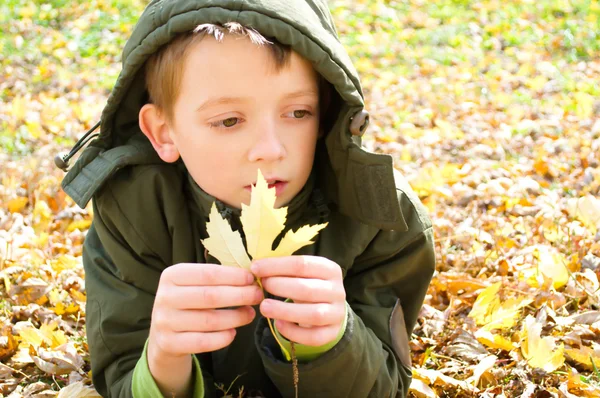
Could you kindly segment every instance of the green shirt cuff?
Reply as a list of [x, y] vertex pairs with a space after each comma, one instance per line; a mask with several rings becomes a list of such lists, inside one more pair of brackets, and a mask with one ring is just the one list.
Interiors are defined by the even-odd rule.
[[[316, 359], [327, 352], [337, 344], [342, 338], [346, 329], [348, 317], [348, 305], [346, 302], [346, 314], [344, 320], [337, 337], [332, 341], [324, 345], [318, 346], [309, 346], [296, 343], [295, 346], [295, 354], [299, 362], [308, 362]], [[287, 351], [291, 353], [291, 345], [289, 341], [279, 333], [273, 321], [273, 328], [277, 337]], [[288, 302], [293, 300], [287, 299]]]
[[[148, 340], [146, 340], [142, 355], [135, 366], [132, 381], [132, 393], [134, 398], [163, 398], [163, 395], [157, 385], [150, 371], [147, 359], [147, 352]], [[192, 374], [193, 388], [192, 398], [204, 398], [204, 383], [199, 362], [195, 355], [192, 355], [193, 363]]]

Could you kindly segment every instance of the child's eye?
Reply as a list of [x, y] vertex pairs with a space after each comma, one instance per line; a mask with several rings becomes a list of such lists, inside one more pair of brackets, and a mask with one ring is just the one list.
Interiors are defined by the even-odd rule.
[[295, 110], [294, 113], [294, 117], [297, 118], [302, 118], [308, 114], [310, 113], [306, 110]]
[[231, 117], [226, 119], [211, 123], [210, 124], [211, 127], [222, 128], [230, 128], [236, 125], [240, 122], [240, 118], [235, 117]]
[[307, 110], [303, 110], [299, 109], [300, 110], [294, 110], [294, 111], [289, 113], [293, 118], [300, 119], [306, 118], [306, 117], [311, 115], [311, 112]]

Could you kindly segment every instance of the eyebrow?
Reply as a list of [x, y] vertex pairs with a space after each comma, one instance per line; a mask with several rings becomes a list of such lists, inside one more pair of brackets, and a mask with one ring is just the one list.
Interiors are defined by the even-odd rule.
[[[198, 112], [210, 107], [217, 105], [223, 105], [248, 102], [252, 102], [253, 99], [250, 97], [220, 97], [216, 98], [212, 98], [202, 103], [196, 110]], [[293, 92], [287, 94], [282, 97], [285, 99], [289, 99], [301, 97], [318, 97], [318, 93], [314, 90], [300, 90]]]

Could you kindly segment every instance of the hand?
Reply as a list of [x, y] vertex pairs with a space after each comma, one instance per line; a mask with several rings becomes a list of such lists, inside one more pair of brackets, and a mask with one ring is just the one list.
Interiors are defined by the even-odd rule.
[[[195, 353], [214, 351], [229, 345], [235, 337], [235, 328], [248, 324], [255, 318], [255, 311], [251, 306], [259, 303], [263, 298], [262, 291], [257, 285], [252, 274], [244, 269], [212, 264], [195, 264], [181, 263], [167, 268], [161, 275], [152, 313], [148, 351], [148, 356], [151, 363], [153, 358], [170, 359]], [[219, 309], [226, 307], [240, 307], [233, 309]]]
[[335, 340], [339, 333], [346, 315], [346, 296], [341, 268], [338, 264], [326, 258], [317, 256], [290, 256], [256, 260], [250, 268], [256, 277], [261, 278], [264, 289], [274, 295], [292, 299], [295, 303], [288, 303], [277, 300], [267, 299], [263, 300], [260, 306], [260, 310], [263, 316], [277, 320], [275, 324], [279, 332], [285, 337], [291, 341], [310, 346], [320, 346]]

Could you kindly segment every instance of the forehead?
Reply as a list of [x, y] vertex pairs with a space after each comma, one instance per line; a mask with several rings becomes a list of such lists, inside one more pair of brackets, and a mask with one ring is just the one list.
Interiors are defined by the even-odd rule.
[[200, 85], [206, 89], [230, 89], [257, 88], [269, 81], [269, 89], [277, 91], [285, 90], [288, 86], [293, 85], [292, 89], [296, 89], [298, 85], [307, 88], [316, 88], [318, 74], [309, 62], [294, 51], [291, 51], [289, 62], [279, 67], [271, 50], [265, 45], [261, 46], [253, 43], [245, 37], [230, 34], [226, 34], [223, 41], [219, 42], [213, 36], [206, 36], [199, 41], [192, 44], [187, 53], [184, 65], [184, 89], [190, 85]]

